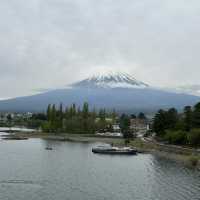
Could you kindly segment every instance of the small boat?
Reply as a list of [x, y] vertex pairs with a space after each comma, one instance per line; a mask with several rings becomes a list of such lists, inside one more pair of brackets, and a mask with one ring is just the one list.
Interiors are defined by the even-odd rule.
[[46, 147], [45, 150], [52, 150], [54, 149], [50, 147]]
[[12, 136], [6, 136], [1, 138], [4, 140], [28, 140], [28, 138], [26, 137]]
[[103, 146], [97, 146], [99, 147], [92, 148], [92, 152], [94, 153], [103, 154], [121, 155], [135, 155], [137, 154], [137, 150], [133, 148], [127, 147], [115, 147], [109, 146], [111, 147]]

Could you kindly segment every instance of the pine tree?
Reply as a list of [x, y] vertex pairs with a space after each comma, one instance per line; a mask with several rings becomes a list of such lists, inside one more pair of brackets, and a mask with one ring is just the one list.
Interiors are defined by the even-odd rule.
[[81, 113], [80, 105], [77, 109], [77, 116], [80, 117], [82, 112]]
[[137, 118], [135, 114], [131, 114], [131, 117], [132, 119], [136, 119]]
[[141, 112], [138, 114], [138, 118], [142, 120], [145, 120], [146, 118], [145, 114]]
[[99, 113], [99, 117], [101, 121], [105, 121], [106, 119], [106, 114], [105, 109], [100, 109]]
[[124, 114], [122, 114], [120, 118], [120, 128], [124, 137], [125, 138], [131, 137], [130, 136], [130, 117], [128, 115]]
[[114, 108], [111, 114], [112, 120], [114, 124], [116, 121], [117, 115], [115, 110]]
[[166, 113], [166, 128], [169, 129], [173, 129], [175, 128], [177, 123], [178, 123], [178, 111], [174, 108], [170, 108]]
[[92, 120], [96, 120], [97, 115], [96, 110], [95, 108], [94, 108], [91, 114], [91, 117], [94, 119]]
[[58, 115], [58, 126], [62, 131], [63, 125], [63, 106], [61, 102], [60, 105]]
[[64, 118], [67, 119], [69, 118], [69, 110], [67, 106], [65, 109]]
[[74, 102], [72, 105], [72, 116], [75, 116], [77, 111], [76, 110], [76, 104]]
[[56, 107], [54, 103], [52, 107], [51, 118], [51, 123], [52, 131], [55, 131], [56, 129]]
[[191, 106], [186, 106], [184, 109], [184, 127], [186, 131], [190, 131], [192, 127], [192, 113], [193, 115]]
[[83, 126], [83, 132], [88, 132], [89, 130], [89, 118], [88, 120], [89, 116], [89, 107], [88, 103], [84, 102], [86, 103], [83, 104], [82, 115], [83, 120], [82, 118]]
[[156, 114], [154, 118], [153, 125], [153, 131], [159, 136], [161, 136], [165, 134], [166, 125], [167, 125], [166, 113], [165, 111], [161, 109], [162, 110], [159, 110]]
[[83, 105], [82, 114], [83, 114], [83, 118], [86, 119], [88, 118], [89, 111], [89, 107], [88, 103], [85, 102]]
[[200, 103], [198, 103], [194, 106], [193, 117], [193, 121], [192, 119], [193, 123], [193, 126], [196, 128], [200, 128]]
[[63, 112], [63, 107], [62, 103], [60, 103], [59, 110], [59, 111], [62, 116]]
[[73, 116], [73, 109], [71, 105], [69, 108], [69, 118], [71, 119]]
[[49, 104], [47, 110], [47, 120], [50, 121], [51, 121], [51, 112], [52, 112], [51, 108], [51, 104]]

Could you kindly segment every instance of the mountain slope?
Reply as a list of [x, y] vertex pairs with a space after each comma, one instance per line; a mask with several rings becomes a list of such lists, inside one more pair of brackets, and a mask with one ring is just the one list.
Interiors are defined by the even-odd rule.
[[119, 111], [124, 112], [128, 111], [131, 112], [137, 112], [141, 111], [148, 112], [153, 112], [161, 108], [177, 107], [175, 108], [180, 109], [187, 105], [192, 105], [200, 101], [200, 98], [196, 96], [181, 94], [159, 90], [151, 87], [144, 83], [139, 81], [128, 75], [122, 74], [108, 74], [101, 76], [93, 76], [86, 79], [77, 83], [73, 84], [68, 88], [55, 90], [33, 96], [23, 97], [8, 100], [0, 101], [0, 111], [45, 111], [48, 104], [51, 103], [59, 104], [61, 101], [64, 105], [68, 105], [74, 103], [81, 106], [84, 101], [87, 101], [90, 105], [90, 107], [94, 107], [98, 108], [103, 107], [110, 109], [114, 108]]

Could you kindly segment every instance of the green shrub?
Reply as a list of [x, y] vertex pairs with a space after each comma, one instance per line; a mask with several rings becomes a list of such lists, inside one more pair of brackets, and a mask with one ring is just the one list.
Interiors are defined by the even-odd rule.
[[183, 131], [179, 130], [180, 131], [167, 131], [165, 137], [163, 138], [169, 142], [169, 143], [174, 144], [185, 144], [187, 141], [187, 133]]
[[196, 166], [198, 165], [199, 159], [197, 156], [191, 156], [189, 159], [189, 163], [190, 165], [195, 167]]
[[42, 131], [44, 132], [48, 132], [46, 133], [51, 132], [51, 124], [48, 122], [44, 122], [42, 125]]
[[190, 144], [194, 146], [199, 146], [200, 144], [200, 129], [192, 129], [188, 134], [187, 138], [189, 143]]

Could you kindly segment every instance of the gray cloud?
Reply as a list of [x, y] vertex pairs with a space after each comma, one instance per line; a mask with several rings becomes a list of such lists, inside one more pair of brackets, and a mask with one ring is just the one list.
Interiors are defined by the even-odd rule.
[[199, 61], [200, 39], [199, 41], [200, 29], [199, 25], [200, 17], [200, 2], [196, 0], [187, 1], [183, 0], [170, 0], [166, 1], [154, 0], [103, 0], [99, 1], [95, 0], [9, 0], [0, 2], [0, 98], [32, 94], [37, 88], [56, 88], [67, 84], [77, 80], [87, 75], [92, 71], [107, 67], [115, 69], [124, 69], [132, 73], [136, 78], [153, 85], [170, 87], [174, 85], [193, 84], [200, 84], [199, 75], [200, 72]]

